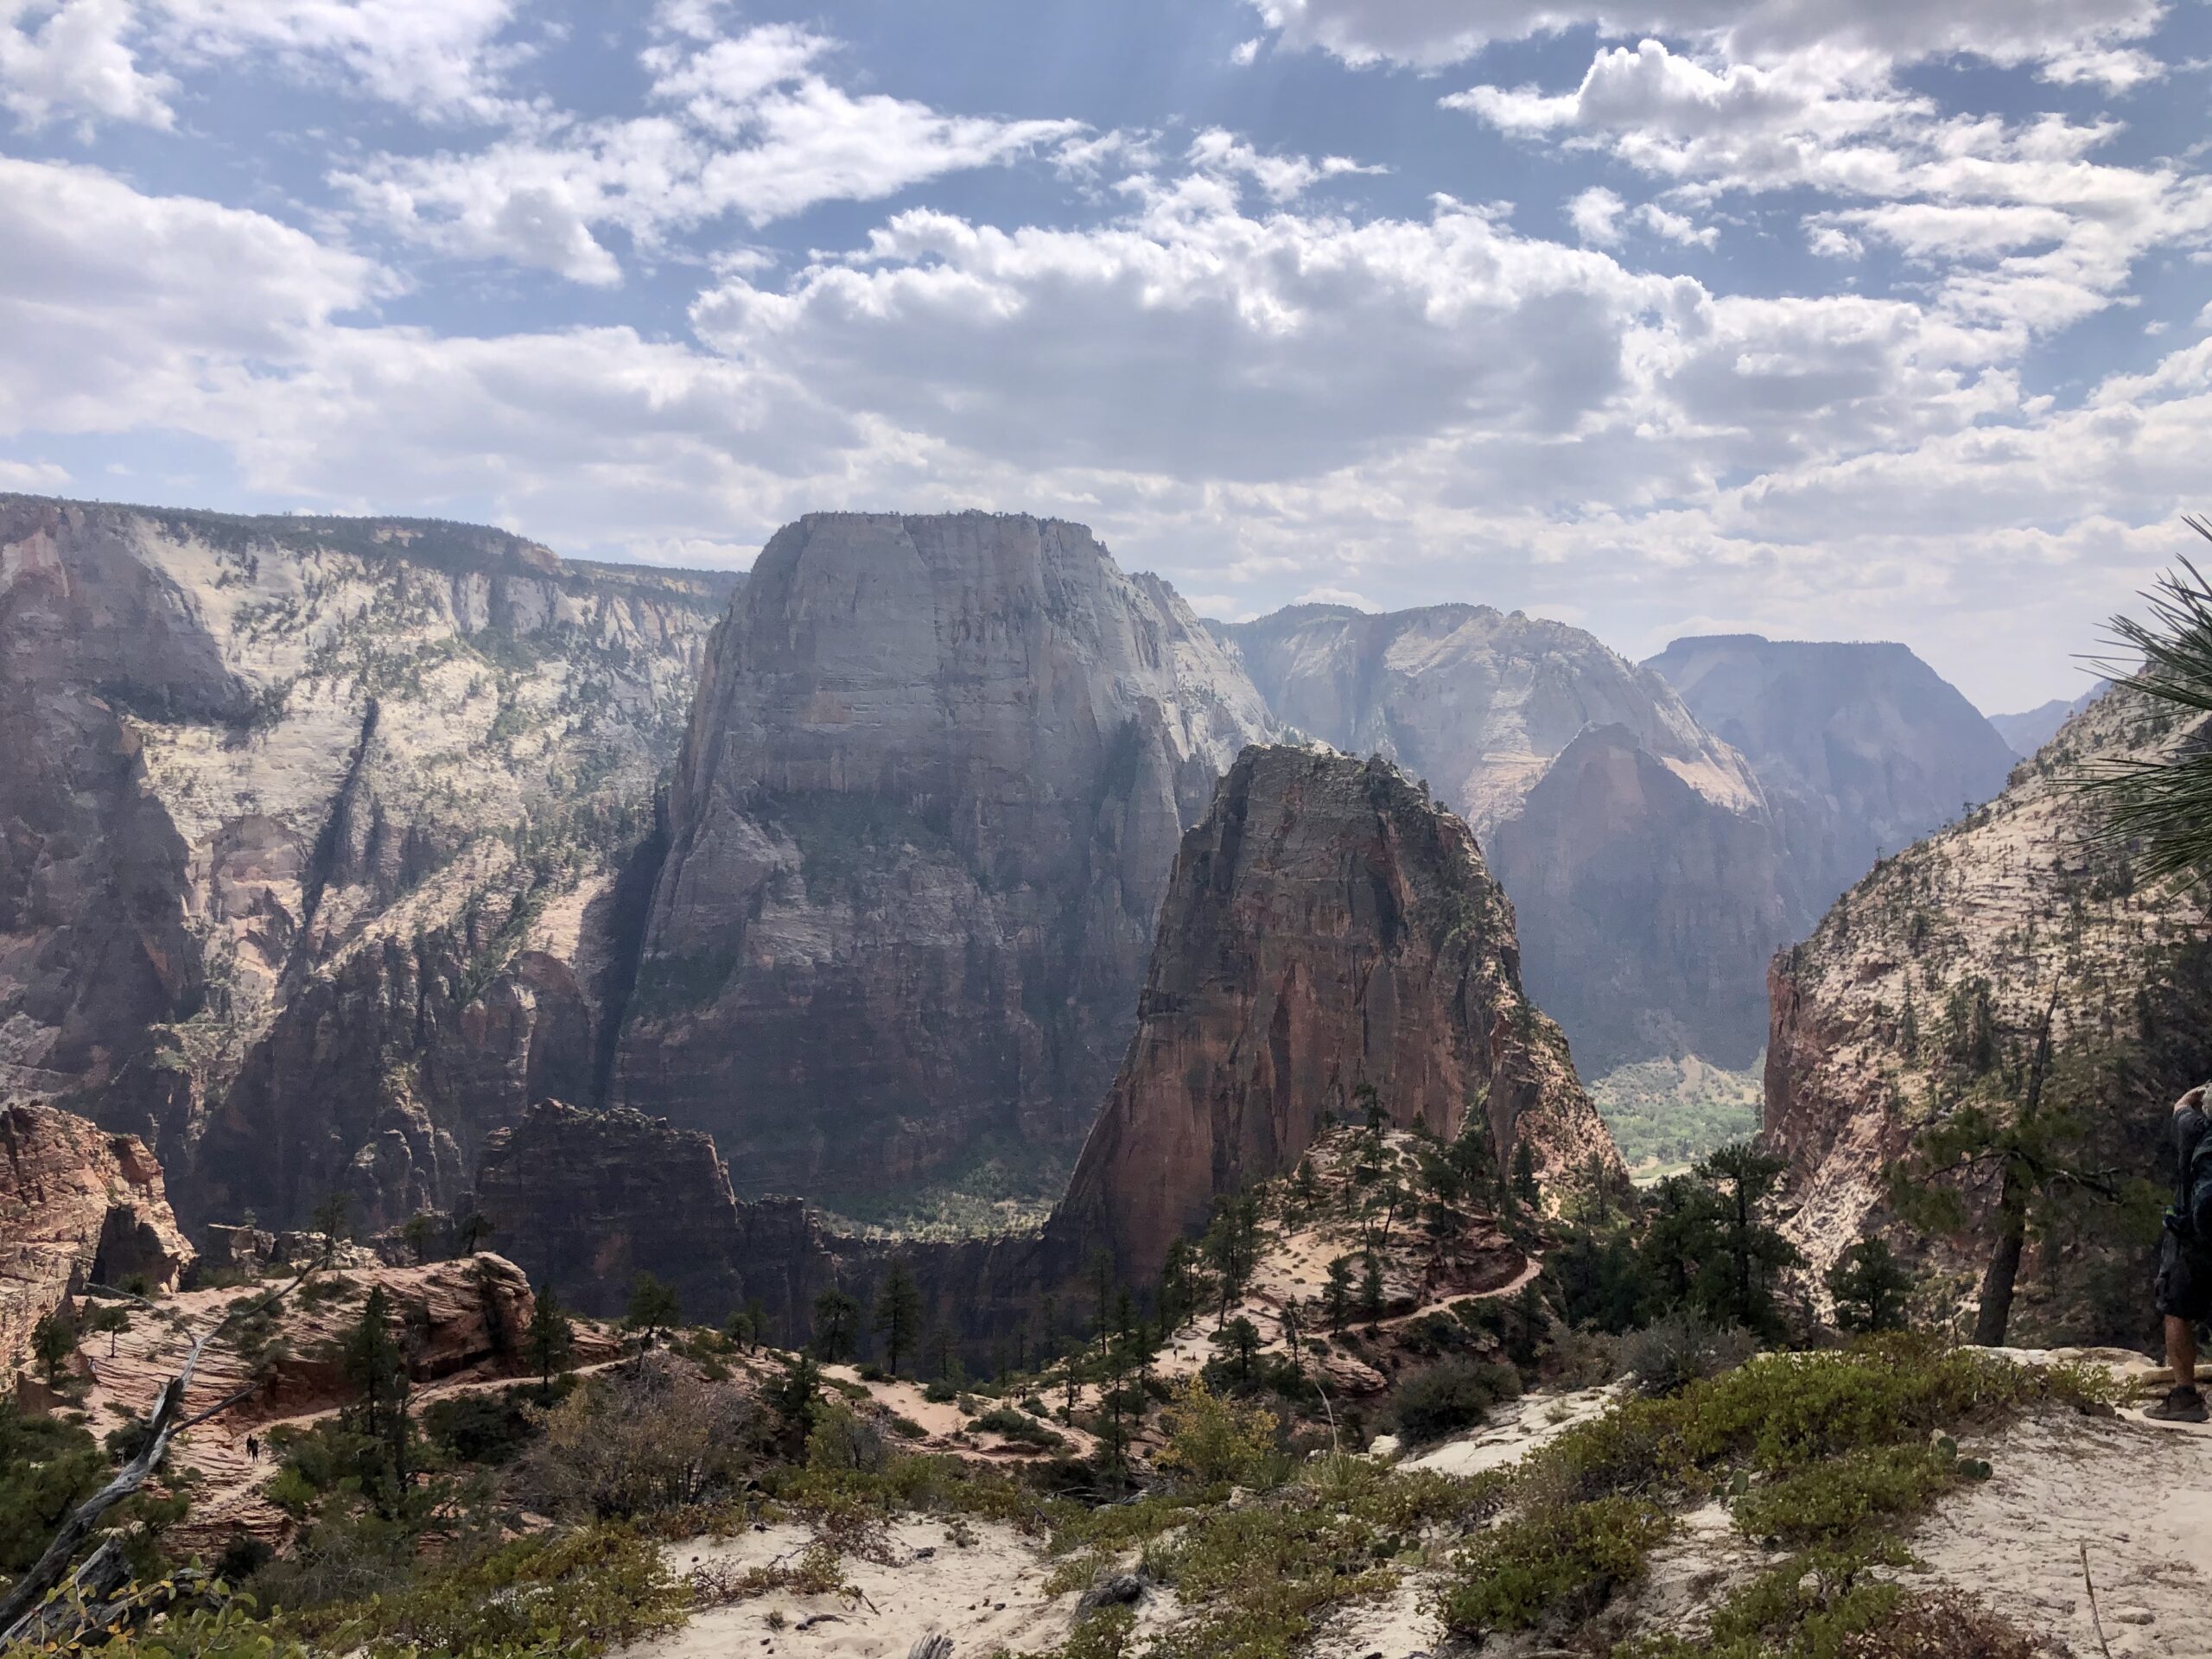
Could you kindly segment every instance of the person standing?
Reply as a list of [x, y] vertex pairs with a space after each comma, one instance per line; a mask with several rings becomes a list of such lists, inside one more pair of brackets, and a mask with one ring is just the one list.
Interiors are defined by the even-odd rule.
[[2146, 1409], [2145, 1415], [2157, 1421], [2202, 1423], [2211, 1415], [2196, 1381], [2196, 1324], [2212, 1314], [2212, 1121], [2206, 1115], [2206, 1087], [2200, 1084], [2177, 1101], [2171, 1121], [2177, 1164], [2175, 1204], [2166, 1213], [2154, 1287], [2156, 1306], [2163, 1319], [2171, 1385], [2164, 1400]]

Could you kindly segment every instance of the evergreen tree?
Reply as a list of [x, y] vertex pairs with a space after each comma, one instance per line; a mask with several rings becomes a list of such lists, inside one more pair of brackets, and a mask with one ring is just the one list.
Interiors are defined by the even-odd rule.
[[2031, 1063], [2015, 1103], [1999, 1082], [1981, 1084], [1977, 1096], [1958, 1104], [1922, 1135], [1911, 1153], [1891, 1169], [1891, 1198], [1901, 1215], [1924, 1230], [1957, 1234], [1969, 1230], [1970, 1217], [1961, 1190], [1997, 1176], [1997, 1203], [1988, 1223], [1992, 1252], [1983, 1276], [1974, 1339], [1978, 1345], [2003, 1345], [2030, 1224], [2037, 1210], [2063, 1196], [2080, 1195], [2103, 1205], [2119, 1203], [2124, 1196], [2113, 1170], [2090, 1167], [2091, 1125], [2077, 1103], [2048, 1098], [2056, 992], [2038, 1023]]
[[89, 1333], [105, 1333], [109, 1338], [109, 1357], [115, 1357], [117, 1336], [130, 1325], [130, 1310], [118, 1303], [108, 1302], [92, 1311], [85, 1321], [84, 1329]]
[[418, 1265], [427, 1262], [436, 1224], [436, 1217], [429, 1212], [416, 1212], [407, 1218], [401, 1230], [402, 1237]]
[[641, 1338], [641, 1349], [650, 1347], [660, 1335], [675, 1327], [681, 1320], [680, 1300], [675, 1287], [646, 1272], [639, 1272], [633, 1280], [624, 1324]]
[[1512, 1191], [1514, 1198], [1522, 1205], [1533, 1210], [1541, 1205], [1541, 1193], [1536, 1177], [1532, 1145], [1525, 1138], [1516, 1141], [1512, 1166]]
[[779, 1381], [766, 1390], [766, 1401], [778, 1417], [784, 1429], [781, 1437], [786, 1450], [795, 1454], [802, 1449], [819, 1418], [821, 1376], [818, 1364], [811, 1356], [802, 1352], [798, 1356]]
[[79, 1331], [66, 1304], [39, 1320], [34, 1328], [32, 1351], [49, 1387], [59, 1387], [67, 1362], [78, 1347]]
[[1904, 1329], [1912, 1278], [1879, 1236], [1866, 1236], [1851, 1247], [1831, 1268], [1824, 1281], [1836, 1306], [1837, 1323], [1845, 1331], [1875, 1332]]
[[1696, 1173], [1718, 1191], [1719, 1259], [1707, 1267], [1701, 1297], [1713, 1313], [1769, 1337], [1778, 1334], [1782, 1321], [1771, 1290], [1771, 1277], [1777, 1269], [1799, 1263], [1803, 1258], [1764, 1218], [1786, 1165], [1782, 1159], [1759, 1151], [1749, 1141], [1719, 1147], [1696, 1167]]
[[1330, 1262], [1323, 1299], [1325, 1313], [1332, 1332], [1341, 1332], [1349, 1319], [1351, 1306], [1352, 1280], [1349, 1257], [1339, 1256]]
[[542, 1392], [548, 1400], [551, 1397], [553, 1377], [566, 1371], [574, 1352], [574, 1327], [550, 1281], [537, 1287], [531, 1319], [525, 1332], [524, 1347], [532, 1365], [540, 1376]]
[[1385, 1292], [1377, 1259], [1371, 1251], [1364, 1255], [1359, 1292], [1360, 1314], [1371, 1325], [1381, 1319], [1385, 1305]]
[[894, 1376], [899, 1371], [900, 1356], [914, 1352], [921, 1339], [924, 1310], [919, 1287], [904, 1261], [893, 1261], [880, 1289], [874, 1313], [874, 1328], [884, 1341], [887, 1368]]
[[1712, 1189], [1688, 1174], [1662, 1178], [1653, 1192], [1656, 1211], [1645, 1231], [1641, 1250], [1644, 1280], [1654, 1312], [1671, 1312], [1690, 1303], [1707, 1266], [1719, 1257], [1719, 1204]]
[[748, 1348], [755, 1351], [767, 1338], [767, 1313], [765, 1301], [758, 1296], [747, 1297], [743, 1311], [748, 1334]]
[[379, 1512], [391, 1516], [406, 1492], [409, 1478], [408, 1455], [410, 1425], [408, 1406], [410, 1379], [404, 1353], [392, 1330], [392, 1305], [383, 1286], [372, 1287], [359, 1318], [341, 1344], [341, 1370], [358, 1395], [353, 1416], [355, 1431], [377, 1446], [377, 1463], [370, 1482]]
[[1387, 1112], [1375, 1087], [1371, 1084], [1362, 1082], [1353, 1090], [1353, 1102], [1361, 1112], [1364, 1129], [1376, 1146], [1379, 1148], [1389, 1121]]
[[1241, 1388], [1249, 1387], [1252, 1380], [1252, 1367], [1261, 1347], [1261, 1333], [1250, 1319], [1241, 1315], [1214, 1333], [1211, 1341], [1225, 1350], [1234, 1364], [1237, 1385]]
[[832, 1287], [819, 1294], [813, 1305], [813, 1351], [823, 1363], [837, 1363], [851, 1358], [857, 1344], [862, 1309], [857, 1300], [842, 1289]]
[[1260, 1209], [1258, 1197], [1249, 1191], [1219, 1197], [1215, 1201], [1214, 1217], [1200, 1247], [1218, 1282], [1221, 1319], [1225, 1321], [1228, 1311], [1243, 1294], [1255, 1262], [1260, 1233]]
[[486, 1239], [495, 1230], [490, 1220], [480, 1211], [472, 1211], [461, 1217], [455, 1224], [455, 1237], [458, 1249], [462, 1255], [474, 1255], [481, 1249]]
[[1192, 1248], [1187, 1240], [1179, 1237], [1169, 1243], [1163, 1263], [1158, 1300], [1159, 1316], [1163, 1330], [1171, 1331], [1179, 1327], [1194, 1310], [1196, 1289], [1193, 1281]]

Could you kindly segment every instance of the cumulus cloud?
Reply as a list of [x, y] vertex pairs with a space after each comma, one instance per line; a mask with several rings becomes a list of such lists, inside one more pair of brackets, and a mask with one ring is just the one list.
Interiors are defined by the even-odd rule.
[[397, 104], [421, 116], [488, 116], [508, 107], [499, 85], [502, 70], [520, 54], [520, 48], [498, 42], [513, 18], [515, 0], [0, 0], [0, 100], [24, 125], [35, 127], [54, 118], [173, 127], [179, 74], [249, 62], [339, 91]]
[[843, 91], [815, 69], [836, 42], [793, 25], [763, 25], [729, 37], [696, 38], [711, 18], [685, 10], [668, 38], [644, 54], [658, 113], [629, 118], [552, 120], [476, 150], [378, 157], [334, 175], [334, 181], [370, 218], [410, 238], [461, 257], [509, 259], [594, 285], [620, 283], [622, 266], [601, 234], [616, 228], [646, 251], [658, 251], [667, 234], [732, 215], [757, 228], [828, 200], [874, 200], [952, 171], [1002, 164], [1077, 138], [1084, 129], [1071, 119], [1010, 120], [942, 113], [915, 101]]
[[1566, 207], [1567, 216], [1580, 238], [1586, 244], [1606, 245], [1618, 243], [1623, 236], [1619, 222], [1627, 206], [1618, 194], [1604, 187], [1590, 187], [1570, 200]]

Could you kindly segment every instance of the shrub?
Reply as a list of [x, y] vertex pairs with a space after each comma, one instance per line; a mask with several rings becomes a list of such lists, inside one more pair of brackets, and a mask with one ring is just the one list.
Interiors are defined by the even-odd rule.
[[1277, 1420], [1272, 1413], [1215, 1394], [1202, 1377], [1193, 1377], [1177, 1393], [1163, 1414], [1167, 1443], [1155, 1459], [1160, 1465], [1207, 1485], [1221, 1484], [1272, 1484], [1279, 1481], [1281, 1459], [1276, 1445]]
[[1414, 1373], [1399, 1384], [1387, 1417], [1399, 1434], [1412, 1443], [1429, 1442], [1482, 1422], [1496, 1402], [1516, 1397], [1521, 1391], [1519, 1374], [1510, 1367], [1484, 1363], [1454, 1357]]
[[541, 1433], [539, 1424], [515, 1391], [459, 1395], [434, 1401], [423, 1414], [423, 1426], [430, 1439], [459, 1462], [498, 1466], [510, 1463]]
[[1065, 1438], [1023, 1412], [1012, 1407], [998, 1406], [969, 1421], [969, 1429], [994, 1433], [1014, 1441], [1049, 1450], [1058, 1449], [1067, 1444]]
[[1719, 1324], [1693, 1309], [1672, 1313], [1623, 1338], [1620, 1356], [1624, 1370], [1634, 1377], [1640, 1391], [1649, 1397], [1663, 1397], [1677, 1394], [1694, 1382], [1725, 1374], [1748, 1361], [1758, 1351], [1757, 1338], [1741, 1327]]
[[749, 1465], [749, 1446], [760, 1426], [753, 1408], [728, 1386], [704, 1382], [664, 1360], [649, 1358], [632, 1369], [592, 1377], [547, 1414], [544, 1436], [521, 1461], [518, 1484], [527, 1500], [550, 1513], [614, 1520], [696, 1503], [735, 1484]]
[[1669, 1531], [1669, 1519], [1653, 1505], [1626, 1497], [1609, 1497], [1564, 1506], [1542, 1508], [1481, 1533], [1459, 1556], [1440, 1594], [1438, 1611], [1447, 1632], [1478, 1641], [1491, 1632], [1530, 1629], [1548, 1617], [1571, 1621], [1602, 1609], [1618, 1586], [1642, 1579], [1649, 1553]]
[[861, 1419], [844, 1405], [830, 1402], [820, 1411], [806, 1440], [806, 1461], [811, 1468], [879, 1473], [886, 1467], [890, 1455], [882, 1430], [874, 1422]]
[[1751, 1538], [1776, 1538], [1787, 1547], [1847, 1540], [1872, 1521], [1915, 1513], [1960, 1480], [1956, 1455], [1924, 1446], [1859, 1448], [1834, 1459], [1820, 1461], [1747, 1491], [1734, 1505], [1735, 1524]]

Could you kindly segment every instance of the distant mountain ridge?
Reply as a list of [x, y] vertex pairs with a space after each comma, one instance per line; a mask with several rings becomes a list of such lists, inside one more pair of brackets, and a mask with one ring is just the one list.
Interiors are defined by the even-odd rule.
[[1990, 722], [2018, 755], [2031, 757], [2055, 736], [2069, 718], [2084, 709], [2110, 688], [2110, 682], [2101, 679], [2093, 687], [2072, 700], [2056, 698], [2024, 712], [1990, 715]]

